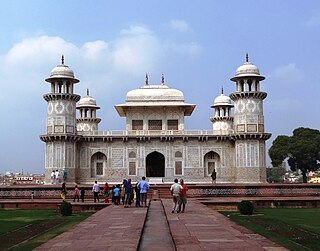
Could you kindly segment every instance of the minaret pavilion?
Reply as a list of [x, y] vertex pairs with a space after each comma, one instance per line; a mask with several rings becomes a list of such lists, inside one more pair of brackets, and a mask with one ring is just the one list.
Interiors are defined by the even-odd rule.
[[64, 58], [62, 55], [61, 63], [52, 70], [49, 77], [44, 80], [51, 85], [51, 92], [46, 94], [43, 96], [47, 103], [47, 113], [46, 134], [40, 136], [40, 139], [46, 143], [45, 164], [45, 182], [49, 184], [52, 170], [58, 170], [62, 177], [63, 170], [66, 169], [68, 173], [68, 182], [75, 182], [76, 150], [76, 143], [81, 137], [77, 135], [76, 110], [76, 102], [80, 101], [80, 96], [74, 93], [74, 85], [80, 81], [74, 77], [74, 73], [68, 66], [64, 64]]
[[264, 81], [265, 77], [261, 75], [257, 66], [249, 62], [248, 54], [247, 54], [245, 63], [237, 68], [235, 76], [230, 79], [236, 83], [236, 91], [229, 96], [234, 102], [234, 128], [235, 150], [236, 164], [235, 162], [236, 182], [241, 183], [249, 183], [266, 182], [266, 152], [265, 141], [271, 137], [271, 133], [264, 133], [263, 100], [267, 97], [267, 93], [260, 90], [260, 81]]
[[97, 106], [96, 100], [89, 95], [89, 89], [87, 89], [87, 95], [80, 100], [77, 107], [80, 113], [80, 118], [77, 118], [77, 131], [94, 131], [98, 130], [98, 124], [100, 123], [101, 119], [96, 117], [96, 111], [101, 108]]
[[233, 117], [231, 114], [231, 110], [233, 107], [233, 105], [230, 98], [223, 93], [223, 87], [220, 95], [216, 98], [215, 97], [214, 104], [210, 107], [215, 109], [215, 113], [214, 117], [209, 118], [213, 124], [213, 130], [214, 134], [223, 134], [227, 135], [231, 133], [233, 133]]

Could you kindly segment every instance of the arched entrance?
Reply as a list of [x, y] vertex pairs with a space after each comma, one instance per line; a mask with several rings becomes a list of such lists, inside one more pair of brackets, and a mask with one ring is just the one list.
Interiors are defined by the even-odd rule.
[[147, 155], [146, 160], [146, 176], [149, 177], [164, 177], [165, 175], [165, 159], [163, 155], [160, 153], [155, 151]]
[[204, 157], [204, 164], [205, 172], [204, 172], [206, 176], [211, 176], [214, 172], [216, 176], [217, 168], [221, 167], [220, 166], [220, 156], [215, 152], [211, 151], [207, 153], [206, 153]]

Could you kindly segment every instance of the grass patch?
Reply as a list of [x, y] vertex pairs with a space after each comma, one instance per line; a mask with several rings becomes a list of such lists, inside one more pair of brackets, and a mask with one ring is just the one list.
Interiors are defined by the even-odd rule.
[[64, 217], [59, 214], [54, 210], [0, 210], [0, 250], [31, 250], [40, 245], [71, 228], [71, 227], [89, 217], [93, 213], [81, 213], [66, 217]]
[[304, 250], [319, 250], [320, 236], [320, 208], [303, 208], [295, 209], [297, 208], [283, 209], [256, 209], [252, 216], [245, 216], [235, 212], [220, 212], [237, 223], [283, 246], [291, 250], [303, 251]]

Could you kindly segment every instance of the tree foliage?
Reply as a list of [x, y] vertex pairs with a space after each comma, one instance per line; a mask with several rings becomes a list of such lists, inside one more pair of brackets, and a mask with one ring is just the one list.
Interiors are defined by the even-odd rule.
[[273, 142], [271, 147], [269, 150], [269, 155], [272, 161], [272, 165], [275, 167], [281, 165], [283, 161], [287, 159], [288, 164], [293, 171], [301, 170], [304, 184], [307, 182], [307, 172], [317, 170], [320, 166], [320, 131], [315, 129], [305, 128], [301, 127], [294, 130], [292, 136], [279, 135]]
[[267, 168], [267, 181], [270, 183], [278, 183], [283, 182], [283, 177], [285, 173], [285, 168], [283, 167], [275, 166], [277, 167]]

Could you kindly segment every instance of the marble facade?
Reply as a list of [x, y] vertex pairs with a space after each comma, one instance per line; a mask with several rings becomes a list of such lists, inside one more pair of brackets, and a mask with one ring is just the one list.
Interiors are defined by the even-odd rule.
[[146, 176], [151, 182], [160, 183], [172, 182], [173, 178], [184, 178], [186, 182], [201, 183], [212, 183], [212, 172], [216, 174], [216, 183], [266, 183], [266, 155], [265, 142], [272, 135], [264, 132], [263, 100], [268, 96], [265, 92], [260, 91], [260, 81], [264, 80], [256, 66], [249, 62], [247, 57], [246, 62], [237, 69], [235, 76], [230, 79], [236, 83], [236, 91], [228, 96], [224, 95], [223, 91], [215, 100], [211, 107], [215, 109], [214, 117], [210, 118], [213, 124], [211, 130], [185, 130], [184, 117], [192, 115], [195, 105], [186, 103], [182, 92], [168, 87], [164, 82], [164, 77], [159, 85], [149, 85], [147, 75], [144, 86], [128, 92], [124, 103], [114, 106], [119, 115], [126, 118], [126, 130], [120, 131], [99, 131], [98, 126], [101, 119], [96, 117], [98, 108], [96, 101], [88, 94], [81, 99], [79, 95], [73, 93], [75, 84], [79, 82], [70, 68], [64, 64], [63, 58], [61, 64], [54, 68], [46, 80], [51, 86], [51, 92], [43, 96], [48, 103], [46, 133], [39, 138], [46, 143], [45, 172], [45, 182], [50, 184], [50, 173], [54, 170], [67, 170], [69, 183], [91, 184], [95, 180], [102, 182], [118, 183], [125, 178], [130, 178], [134, 181]]

